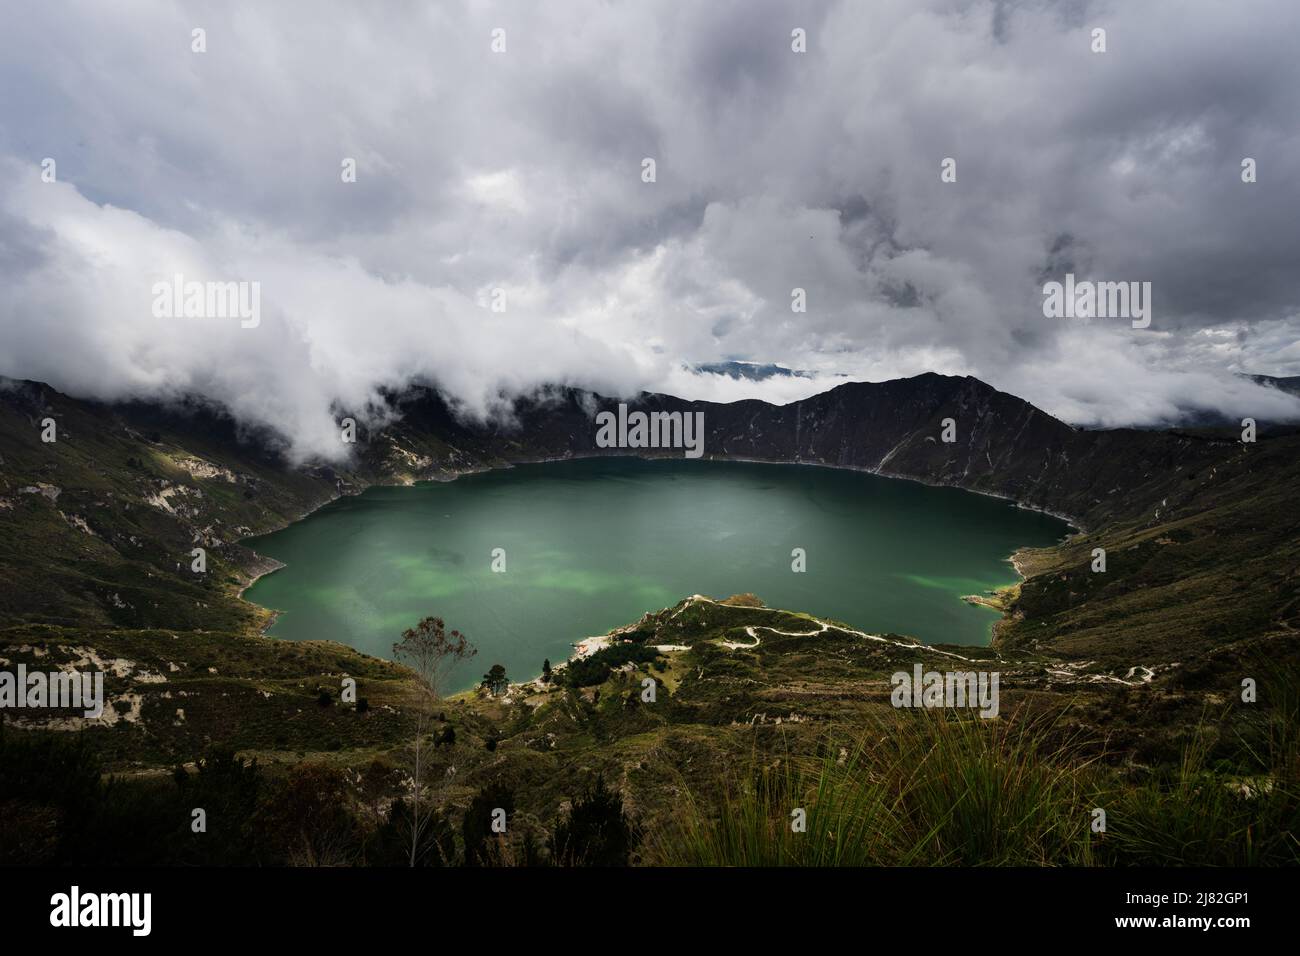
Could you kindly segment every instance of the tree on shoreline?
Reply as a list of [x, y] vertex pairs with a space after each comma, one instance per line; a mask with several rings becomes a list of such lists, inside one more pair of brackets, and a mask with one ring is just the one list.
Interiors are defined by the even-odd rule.
[[440, 698], [447, 678], [455, 665], [474, 656], [477, 652], [462, 633], [456, 630], [446, 632], [444, 619], [430, 616], [403, 632], [401, 641], [393, 645], [394, 658], [408, 665], [415, 672], [420, 699], [416, 709], [416, 727], [412, 746], [409, 861], [411, 866], [416, 865], [423, 839], [434, 817], [433, 798], [422, 800], [432, 760], [434, 744], [429, 733], [435, 705]]
[[508, 688], [509, 682], [504, 666], [495, 663], [483, 677], [481, 686], [486, 687], [493, 696], [498, 696]]

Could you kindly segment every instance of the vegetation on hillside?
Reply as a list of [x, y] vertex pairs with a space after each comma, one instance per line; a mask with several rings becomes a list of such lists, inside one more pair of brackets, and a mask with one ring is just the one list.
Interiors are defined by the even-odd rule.
[[[0, 658], [42, 669], [92, 664], [106, 673], [107, 717], [91, 726], [74, 714], [0, 716], [0, 860], [11, 862], [574, 865], [609, 863], [1296, 863], [1296, 678], [1300, 655], [1300, 518], [1291, 499], [1300, 481], [1300, 436], [1277, 432], [1248, 447], [1226, 434], [1079, 433], [975, 381], [925, 375], [908, 383], [845, 387], [785, 409], [740, 402], [709, 413], [738, 457], [814, 460], [870, 469], [898, 444], [891, 471], [1015, 497], [1078, 517], [1089, 530], [1057, 546], [1018, 554], [1026, 580], [995, 599], [1007, 613], [991, 648], [923, 647], [904, 635], [864, 635], [841, 622], [765, 607], [756, 596], [686, 600], [611, 632], [602, 651], [551, 670], [551, 680], [442, 699], [411, 669], [328, 640], [294, 643], [260, 637], [270, 613], [240, 600], [241, 587], [271, 566], [239, 543], [375, 481], [406, 481], [552, 455], [575, 434], [585, 406], [574, 396], [523, 408], [519, 434], [473, 432], [429, 398], [411, 400], [388, 432], [369, 436], [349, 466], [286, 467], [267, 436], [250, 436], [209, 407], [97, 406], [27, 382], [0, 390]], [[1003, 713], [993, 722], [891, 708], [889, 675], [916, 665], [1000, 671]], [[984, 445], [945, 449], [923, 439], [928, 422], [955, 400], [979, 414]], [[37, 424], [47, 415], [59, 422], [59, 442], [42, 445]], [[1010, 427], [1036, 455], [1018, 458], [1000, 426]], [[790, 830], [792, 809], [806, 810], [806, 831]], [[1106, 549], [1106, 572], [1091, 571], [1094, 548]], [[1106, 833], [1092, 831], [1093, 809], [1107, 811]], [[490, 827], [494, 809], [507, 810], [504, 834]], [[194, 809], [206, 810], [206, 834], [193, 831]], [[805, 443], [786, 447], [797, 415]], [[193, 548], [205, 549], [206, 570], [192, 568]], [[1258, 686], [1257, 700], [1243, 700], [1243, 680]], [[340, 692], [355, 680], [355, 704]]]
[[[501, 767], [477, 788], [436, 808], [411, 859], [409, 807], [394, 791], [393, 769], [377, 761], [358, 773], [307, 760], [278, 775], [219, 748], [164, 776], [105, 775], [92, 749], [79, 736], [0, 733], [0, 863], [69, 864], [108, 860], [139, 864], [405, 865], [625, 865], [631, 861], [667, 865], [1300, 865], [1300, 717], [1293, 700], [1270, 711], [1266, 751], [1241, 750], [1239, 764], [1209, 760], [1210, 725], [1199, 726], [1175, 766], [1152, 771], [1110, 763], [1104, 746], [1064, 727], [1061, 715], [1015, 713], [997, 721], [933, 712], [879, 714], [858, 727], [837, 729], [810, 750], [796, 735], [745, 734], [750, 747], [716, 793], [716, 778], [699, 789], [676, 789], [654, 827], [630, 814], [625, 794], [590, 775], [568, 804], [543, 818], [528, 812], [527, 778]], [[204, 810], [205, 829], [194, 830], [195, 809]]]

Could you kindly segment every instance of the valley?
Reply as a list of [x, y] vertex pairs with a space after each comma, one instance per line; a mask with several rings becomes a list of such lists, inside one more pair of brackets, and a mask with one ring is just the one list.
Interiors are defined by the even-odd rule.
[[[812, 463], [964, 488], [1070, 518], [1081, 533], [1014, 555], [1024, 580], [985, 597], [1004, 611], [989, 647], [921, 644], [913, 635], [872, 631], [813, 607], [769, 608], [766, 596], [659, 597], [639, 620], [617, 622], [606, 642], [623, 662], [596, 666], [596, 684], [537, 683], [526, 668], [502, 697], [474, 689], [446, 700], [438, 727], [454, 727], [455, 744], [437, 760], [455, 775], [439, 796], [449, 813], [462, 811], [485, 786], [509, 786], [518, 799], [519, 832], [540, 835], [596, 772], [613, 784], [643, 828], [665, 834], [685, 793], [703, 810], [764, 762], [806, 761], [879, 728], [885, 736], [911, 739], [890, 702], [890, 674], [944, 658], [1001, 674], [1000, 725], [1024, 728], [1050, 722], [1045, 740], [1071, 741], [1071, 761], [1104, 768], [1105, 786], [1147, 787], [1195, 747], [1232, 782], [1271, 772], [1258, 762], [1295, 686], [1300, 588], [1294, 489], [1300, 485], [1300, 435], [1264, 426], [1257, 445], [1243, 445], [1225, 432], [1080, 432], [974, 380], [928, 375], [879, 385], [847, 385], [788, 407], [746, 401], [720, 406], [642, 395], [641, 409], [704, 413], [706, 459]], [[211, 407], [96, 404], [72, 399], [30, 382], [0, 389], [0, 658], [45, 669], [96, 660], [105, 671], [106, 713], [93, 726], [77, 715], [56, 715], [42, 724], [4, 717], [11, 743], [79, 729], [105, 772], [150, 782], [226, 748], [290, 784], [313, 765], [356, 782], [350, 801], [387, 807], [397, 793], [419, 696], [406, 667], [331, 640], [280, 640], [263, 636], [272, 614], [240, 597], [246, 586], [277, 564], [246, 542], [361, 490], [596, 454], [592, 397], [560, 390], [519, 404], [514, 427], [465, 424], [428, 392], [391, 397], [401, 416], [380, 433], [361, 430], [355, 459], [345, 465], [286, 466], [271, 436], [249, 435]], [[958, 422], [957, 443], [929, 442], [946, 416]], [[678, 850], [650, 842], [639, 859], [671, 862]], [[365, 707], [339, 700], [342, 678], [354, 678]], [[1259, 681], [1260, 705], [1240, 701], [1243, 675]], [[663, 683], [655, 704], [637, 702], [646, 678]], [[58, 421], [58, 443], [41, 444], [39, 421]], [[206, 548], [207, 574], [190, 572], [189, 552]], [[1089, 570], [1097, 547], [1108, 552], [1104, 575]], [[957, 601], [946, 597], [959, 614], [986, 615]]]

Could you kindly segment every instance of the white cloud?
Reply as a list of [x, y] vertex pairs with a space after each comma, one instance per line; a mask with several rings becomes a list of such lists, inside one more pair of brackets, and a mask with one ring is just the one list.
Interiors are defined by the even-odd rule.
[[[1070, 420], [1092, 424], [1152, 423], [1211, 408], [1281, 416], [1287, 403], [1232, 373], [1300, 374], [1296, 279], [1300, 174], [1290, 98], [1300, 71], [1287, 37], [1300, 28], [1300, 8], [1285, 0], [1192, 11], [1177, 1], [1087, 6], [960, 1], [800, 4], [755, 0], [700, 4], [456, 4], [391, 8], [297, 3], [226, 7], [155, 2], [109, 11], [92, 2], [29, 9], [0, 35], [0, 197], [0, 372], [96, 397], [200, 392], [285, 435], [299, 456], [336, 453], [334, 409], [364, 407], [382, 387], [433, 381], [472, 414], [486, 414], [506, 395], [552, 381], [623, 394], [654, 388], [694, 397], [769, 396], [783, 401], [844, 375], [871, 381], [928, 370], [977, 375]], [[1040, 283], [1065, 272], [1154, 283], [1156, 316], [1149, 334], [1044, 320]], [[153, 319], [143, 310], [153, 280], [174, 273], [262, 282], [264, 321], [259, 329]], [[682, 366], [736, 357], [806, 369], [827, 377], [750, 383], [688, 375]], [[1086, 25], [1104, 16], [1112, 52], [1090, 54]], [[1239, 183], [1241, 156], [1259, 158], [1260, 182]], [[35, 179], [43, 156], [59, 160], [59, 184]], [[788, 49], [794, 23], [808, 30], [808, 54]], [[190, 29], [207, 28], [209, 53], [190, 53]], [[490, 53], [490, 29], [508, 29], [508, 53]], [[958, 182], [939, 182], [939, 160], [957, 158]], [[341, 158], [358, 159], [357, 183], [340, 182]], [[644, 156], [658, 160], [658, 182], [640, 181]], [[807, 290], [808, 312], [790, 311], [792, 288]], [[488, 309], [494, 289], [506, 291], [506, 313]]]

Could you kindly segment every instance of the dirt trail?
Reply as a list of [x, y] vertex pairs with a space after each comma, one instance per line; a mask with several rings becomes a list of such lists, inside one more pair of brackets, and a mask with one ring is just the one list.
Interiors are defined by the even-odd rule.
[[[820, 621], [817, 630], [802, 632], [792, 632], [761, 625], [744, 627], [753, 643], [748, 644], [736, 641], [720, 641], [720, 645], [730, 650], [753, 649], [761, 645], [760, 630], [776, 635], [794, 637], [812, 637], [833, 629], [867, 640], [939, 655], [970, 663], [989, 663], [984, 659], [975, 659], [927, 645], [895, 640]], [[1068, 663], [1025, 661], [1020, 666], [1032, 667], [1039, 666], [1050, 679], [1074, 683], [1115, 683], [1131, 687], [1138, 687], [1151, 683], [1156, 672], [1145, 665], [1135, 665], [1129, 668], [1123, 677], [1097, 673], [1080, 673], [1080, 669], [1094, 663], [1090, 661]], [[722, 603], [701, 595], [693, 595], [687, 602]], [[774, 613], [787, 613], [777, 609], [753, 608]]]
[[[806, 637], [815, 636], [832, 629], [853, 635], [863, 639], [914, 650], [924, 651], [968, 662], [974, 659], [927, 645], [889, 639], [882, 636], [869, 634], [851, 628], [834, 625], [819, 621], [820, 627], [816, 630], [805, 632], [787, 632], [767, 626], [745, 626], [746, 633], [754, 640], [753, 644], [725, 641], [719, 643], [730, 649], [751, 649], [760, 645], [761, 640], [755, 631], [763, 630], [773, 634], [795, 637]], [[717, 605], [723, 603], [698, 594], [688, 598], [688, 602], [703, 602]], [[788, 612], [770, 608], [752, 608], [757, 610], [783, 614]]]

